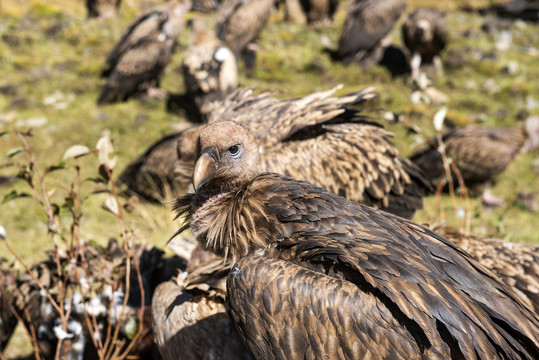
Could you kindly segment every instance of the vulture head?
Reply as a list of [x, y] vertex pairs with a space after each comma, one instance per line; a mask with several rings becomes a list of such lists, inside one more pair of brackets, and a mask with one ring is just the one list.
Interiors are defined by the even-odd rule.
[[433, 30], [432, 25], [433, 25], [429, 20], [425, 19], [419, 19], [416, 24], [414, 35], [416, 38], [422, 42], [427, 43], [433, 40]]
[[193, 186], [198, 193], [202, 186], [211, 183], [211, 188], [220, 190], [218, 192], [226, 192], [234, 189], [239, 185], [250, 179], [257, 173], [256, 168], [256, 162], [258, 158], [258, 147], [255, 137], [249, 129], [231, 120], [224, 120], [209, 125], [200, 131], [199, 144], [201, 151], [195, 165], [193, 176]]

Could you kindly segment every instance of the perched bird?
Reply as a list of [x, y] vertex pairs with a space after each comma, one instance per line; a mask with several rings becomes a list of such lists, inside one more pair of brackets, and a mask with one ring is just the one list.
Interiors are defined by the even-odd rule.
[[99, 17], [102, 18], [112, 18], [116, 17], [119, 8], [122, 0], [86, 0], [86, 6], [89, 18]]
[[276, 0], [230, 0], [222, 3], [217, 12], [215, 22], [215, 32], [218, 38], [224, 42], [233, 52], [237, 60], [243, 55], [248, 70], [253, 70], [256, 57], [253, 43], [267, 23]]
[[307, 17], [307, 21], [311, 24], [330, 24], [337, 9], [340, 0], [301, 0], [300, 4]]
[[246, 348], [238, 334], [226, 310], [226, 278], [231, 266], [223, 267], [223, 259], [214, 256], [200, 264], [191, 265], [193, 258], [189, 260], [187, 273], [181, 273], [175, 278], [169, 281], [161, 283], [156, 289], [152, 301], [152, 310], [153, 328], [155, 340], [163, 359], [194, 359], [247, 360], [252, 358], [250, 351]]
[[184, 15], [191, 7], [191, 0], [179, 0], [182, 2], [174, 1], [160, 6], [138, 18], [129, 25], [119, 41], [106, 58], [106, 68], [102, 75], [107, 77], [107, 81], [101, 88], [98, 100], [99, 105], [121, 101], [125, 101], [134, 95], [147, 92], [151, 94], [159, 94], [158, 88], [165, 69], [170, 62], [174, 44], [183, 27], [184, 21]]
[[238, 84], [238, 72], [236, 59], [232, 51], [220, 40], [216, 36], [213, 30], [207, 29], [202, 19], [193, 19], [194, 38], [192, 44], [185, 52], [182, 64], [182, 68], [187, 96], [195, 105], [199, 112], [198, 117], [202, 121], [225, 96], [237, 88]]
[[[466, 187], [472, 188], [488, 181], [501, 172], [509, 165], [516, 155], [539, 146], [539, 116], [531, 116], [524, 123], [510, 128], [500, 128], [475, 125], [450, 130], [442, 135], [442, 140], [445, 145], [448, 157], [452, 158], [458, 168]], [[436, 139], [432, 139], [426, 148], [419, 150], [409, 158], [422, 169], [429, 180], [435, 182], [439, 180], [447, 181], [444, 171], [443, 163], [441, 154], [438, 150], [438, 144]], [[458, 184], [456, 175], [451, 173], [453, 183]]]
[[[430, 185], [423, 178], [421, 172], [410, 161], [399, 155], [398, 150], [390, 140], [392, 134], [377, 126], [365, 121], [351, 106], [371, 100], [375, 95], [371, 87], [361, 91], [340, 97], [333, 97], [335, 90], [314, 93], [303, 98], [288, 100], [277, 100], [267, 93], [253, 95], [251, 90], [240, 90], [232, 94], [212, 112], [209, 121], [213, 122], [231, 117], [252, 129], [259, 143], [260, 161], [257, 165], [261, 171], [272, 171], [310, 181], [348, 198], [410, 218], [416, 209], [422, 208], [422, 197], [430, 191]], [[192, 172], [198, 151], [198, 134], [204, 125], [165, 138], [152, 146], [145, 154], [129, 165], [117, 181], [126, 185], [128, 189], [151, 200], [162, 198], [164, 185], [176, 195], [184, 194], [189, 190]], [[178, 160], [173, 161], [176, 151], [173, 143], [178, 140]]]
[[[163, 257], [163, 251], [156, 248], [146, 249], [142, 246], [137, 246], [133, 250], [135, 259], [131, 260], [130, 285], [126, 287], [127, 271], [126, 252], [115, 240], [111, 240], [106, 248], [97, 246], [85, 246], [77, 249], [79, 255], [60, 254], [58, 262], [55, 253], [49, 253], [49, 259], [31, 267], [31, 273], [24, 273], [18, 283], [14, 298], [14, 307], [28, 330], [34, 332], [41, 358], [54, 359], [58, 351], [62, 359], [98, 359], [100, 350], [110, 352], [115, 348], [120, 352], [127, 351], [129, 355], [149, 359], [156, 358], [157, 352], [152, 335], [150, 313], [150, 301], [156, 284], [169, 279], [173, 274], [170, 268], [178, 266], [178, 262], [171, 261], [169, 266]], [[49, 293], [59, 307], [64, 307], [67, 321], [63, 324], [58, 309], [50, 300], [45, 291]], [[127, 347], [140, 329], [141, 333], [133, 347], [128, 350]], [[134, 265], [136, 259], [141, 275], [140, 282]], [[119, 327], [115, 340], [112, 334]], [[60, 290], [64, 292], [62, 298], [59, 294]], [[33, 279], [38, 279], [40, 285]]]
[[[17, 277], [15, 271], [5, 266], [6, 259], [0, 257], [0, 285], [3, 289], [0, 293], [0, 353], [2, 353], [7, 345], [14, 331], [18, 321], [15, 315], [13, 306], [15, 297], [15, 293], [17, 285]], [[0, 239], [4, 239], [1, 233], [0, 234]]]
[[193, 0], [192, 10], [197, 12], [204, 13], [210, 13], [216, 11], [219, 7], [224, 1], [222, 0]]
[[485, 238], [476, 236], [466, 235], [454, 229], [444, 226], [436, 231], [466, 251], [480, 263], [491, 271], [496, 275], [506, 284], [511, 287], [520, 298], [535, 314], [539, 314], [539, 246], [537, 245], [515, 243], [496, 239]]
[[221, 121], [210, 125], [200, 132], [201, 152], [194, 169], [193, 184], [196, 191], [178, 199], [175, 204], [176, 212], [186, 220], [179, 233], [190, 227], [194, 236], [203, 247], [236, 263], [227, 277], [227, 301], [230, 314], [243, 341], [256, 359], [343, 358], [510, 358], [535, 359], [539, 357], [539, 319], [518, 300], [516, 295], [493, 274], [448, 240], [421, 226], [399, 217], [350, 201], [309, 183], [273, 173], [260, 173], [254, 165], [259, 161], [257, 139], [248, 129], [232, 121]]
[[380, 60], [382, 56], [382, 48], [381, 43], [384, 37], [390, 32], [392, 28], [406, 8], [407, 0], [353, 0], [350, 4], [348, 9], [346, 18], [339, 38], [337, 51], [331, 55], [346, 64], [355, 61], [364, 66], [368, 65], [371, 59], [376, 62]]
[[438, 9], [430, 8], [419, 8], [409, 15], [407, 19], [402, 26], [402, 33], [403, 41], [410, 53], [411, 59], [412, 79], [417, 79], [419, 75], [419, 69], [422, 64], [433, 64], [437, 76], [443, 74], [442, 64], [440, 56], [441, 51], [446, 47], [449, 38], [448, 27], [445, 17], [445, 12]]

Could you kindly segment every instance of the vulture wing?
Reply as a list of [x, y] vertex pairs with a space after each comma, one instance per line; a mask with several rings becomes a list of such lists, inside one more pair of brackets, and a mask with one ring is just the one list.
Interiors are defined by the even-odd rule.
[[506, 284], [511, 287], [526, 305], [537, 314], [539, 314], [539, 246], [535, 245], [514, 243], [496, 239], [481, 238], [476, 236], [466, 235], [450, 228], [444, 227], [436, 231], [441, 234], [466, 251], [479, 262], [494, 273]]
[[[254, 354], [265, 351], [279, 358], [281, 349], [304, 349], [305, 340], [291, 329], [303, 326], [312, 337], [308, 342], [309, 353], [316, 354], [317, 330], [309, 321], [321, 314], [334, 312], [334, 319], [319, 330], [328, 339], [320, 345], [327, 351], [346, 348], [374, 355], [363, 341], [366, 337], [389, 339], [387, 353], [391, 355], [403, 352], [443, 358], [488, 358], [497, 353], [502, 358], [536, 358], [539, 354], [537, 339], [539, 320], [530, 313], [494, 275], [446, 239], [412, 222], [350, 202], [311, 184], [273, 174], [263, 174], [258, 176], [233, 198], [244, 199], [243, 208], [230, 204], [237, 212], [229, 214], [243, 231], [234, 226], [201, 234], [200, 220], [192, 230], [209, 244], [216, 244], [212, 238], [214, 234], [237, 233], [230, 251], [233, 257], [251, 252], [269, 240], [272, 244], [265, 253], [245, 256], [230, 272], [228, 283], [230, 309], [241, 335]], [[285, 313], [287, 327], [275, 326], [275, 313], [285, 308], [278, 305], [291, 298]], [[260, 256], [269, 261], [282, 260], [296, 265], [285, 269], [270, 270], [266, 261], [259, 263]], [[257, 339], [257, 329], [266, 327], [276, 333], [261, 344]], [[355, 328], [347, 326], [346, 321], [359, 311], [361, 319]], [[333, 347], [330, 342], [347, 336], [349, 343]], [[275, 292], [266, 286], [273, 280], [281, 287]], [[388, 324], [389, 320], [394, 325], [381, 331], [376, 324]], [[196, 219], [209, 219], [205, 207]], [[251, 293], [245, 300], [235, 294]], [[358, 303], [349, 300], [356, 296], [363, 300]], [[248, 235], [249, 223], [257, 224]], [[400, 336], [405, 330], [413, 339]], [[297, 353], [286, 358], [304, 358]], [[237, 245], [248, 239], [250, 245]], [[300, 291], [300, 297], [294, 299], [295, 291]], [[342, 299], [331, 305], [332, 298]], [[227, 211], [218, 207], [210, 211]], [[392, 335], [381, 335], [389, 329]], [[250, 279], [244, 274], [257, 274]], [[339, 353], [329, 352], [332, 356], [339, 357]], [[340, 335], [332, 337], [334, 331]]]

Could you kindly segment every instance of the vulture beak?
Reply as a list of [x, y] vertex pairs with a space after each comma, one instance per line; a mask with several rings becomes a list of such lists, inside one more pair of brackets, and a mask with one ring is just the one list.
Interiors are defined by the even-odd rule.
[[217, 150], [213, 147], [209, 146], [202, 150], [201, 154], [196, 162], [194, 169], [193, 178], [193, 185], [196, 191], [198, 191], [199, 187], [203, 184], [214, 174], [217, 169], [218, 165], [218, 155]]

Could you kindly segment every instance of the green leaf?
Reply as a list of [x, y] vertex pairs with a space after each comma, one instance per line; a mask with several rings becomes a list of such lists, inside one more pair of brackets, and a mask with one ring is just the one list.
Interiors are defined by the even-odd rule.
[[5, 195], [3, 200], [2, 203], [5, 203], [9, 201], [14, 199], [26, 197], [28, 197], [32, 196], [28, 193], [18, 193], [16, 192], [18, 191], [14, 190], [9, 193]]
[[49, 173], [58, 170], [67, 168], [66, 167], [66, 162], [63, 161], [58, 164], [59, 165], [54, 165], [50, 166], [46, 169], [46, 173]]
[[24, 151], [24, 148], [12, 148], [14, 149], [10, 149], [7, 153], [8, 158], [9, 157], [12, 157], [19, 153]]

